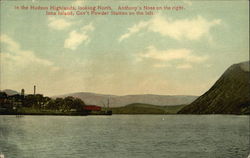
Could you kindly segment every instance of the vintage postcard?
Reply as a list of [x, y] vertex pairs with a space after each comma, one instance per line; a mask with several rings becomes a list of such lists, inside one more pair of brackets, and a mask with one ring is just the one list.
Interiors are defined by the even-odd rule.
[[249, 0], [88, 0], [0, 0], [0, 158], [191, 158], [247, 158], [250, 152], [250, 93], [249, 52]]

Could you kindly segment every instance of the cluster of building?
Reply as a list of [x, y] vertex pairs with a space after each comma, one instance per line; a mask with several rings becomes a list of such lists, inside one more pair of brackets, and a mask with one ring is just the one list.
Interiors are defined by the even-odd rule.
[[[16, 93], [18, 94], [8, 94], [5, 92], [4, 91], [0, 91], [0, 111], [3, 110], [5, 110], [7, 108], [12, 108], [14, 110], [18, 107], [22, 106], [25, 98], [25, 90], [23, 89], [21, 89], [21, 93], [20, 94]], [[36, 95], [36, 86], [34, 86], [34, 94], [32, 95]]]
[[[41, 107], [46, 108], [46, 107], [51, 99], [48, 97], [43, 97], [43, 95], [41, 94], [36, 94], [36, 86], [34, 86], [34, 94], [25, 95], [25, 90], [23, 89], [21, 89], [21, 93], [20, 93], [9, 95], [5, 92], [3, 91], [1, 92], [0, 90], [0, 112], [13, 111], [14, 109], [14, 111], [23, 106], [31, 107], [35, 104], [39, 105], [40, 109]], [[109, 110], [109, 108], [106, 108], [102, 109], [102, 107], [95, 105], [83, 105], [83, 111], [87, 112], [88, 114], [94, 112], [105, 112], [105, 114], [112, 114], [112, 111]], [[72, 109], [69, 111], [76, 111], [76, 109]], [[34, 99], [37, 99], [36, 103], [35, 101], [34, 103]], [[40, 99], [40, 100], [38, 99], [39, 97]]]
[[9, 95], [5, 92], [0, 92], [0, 105], [9, 104], [10, 104], [14, 107], [19, 106], [21, 106], [25, 97], [24, 94], [24, 89], [22, 89], [21, 92], [21, 94], [17, 94]]

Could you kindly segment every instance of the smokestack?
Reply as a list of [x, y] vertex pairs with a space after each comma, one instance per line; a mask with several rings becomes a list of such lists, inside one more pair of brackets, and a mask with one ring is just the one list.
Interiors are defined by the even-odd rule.
[[34, 96], [36, 93], [36, 85], [34, 85]]
[[23, 89], [21, 89], [21, 99], [24, 99], [25, 97], [25, 90]]
[[21, 96], [24, 96], [25, 94], [25, 90], [23, 89], [21, 89]]

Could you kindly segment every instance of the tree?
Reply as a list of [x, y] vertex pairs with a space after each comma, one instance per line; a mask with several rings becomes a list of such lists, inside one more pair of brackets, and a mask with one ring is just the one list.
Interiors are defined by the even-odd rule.
[[80, 112], [81, 111], [83, 111], [83, 106], [84, 108], [85, 104], [81, 99], [77, 98], [75, 98], [73, 104], [73, 108]]

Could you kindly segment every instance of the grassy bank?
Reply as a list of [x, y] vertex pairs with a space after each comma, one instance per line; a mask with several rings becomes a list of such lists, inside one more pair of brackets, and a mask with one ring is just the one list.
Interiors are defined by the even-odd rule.
[[182, 105], [166, 106], [160, 106], [147, 104], [135, 103], [134, 104], [130, 104], [126, 106], [120, 107], [115, 107], [111, 108], [113, 114], [175, 114], [186, 105]]

